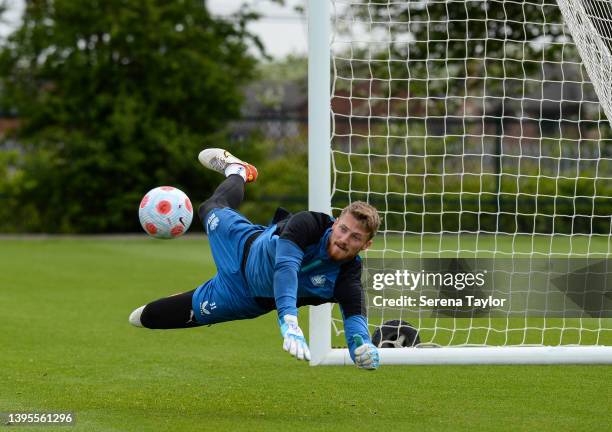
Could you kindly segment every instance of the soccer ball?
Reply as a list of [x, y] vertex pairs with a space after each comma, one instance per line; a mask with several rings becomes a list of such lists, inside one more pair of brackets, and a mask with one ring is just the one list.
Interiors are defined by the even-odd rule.
[[150, 190], [142, 199], [139, 208], [139, 216], [140, 222], [143, 228], [150, 236], [162, 239], [169, 239], [179, 237], [187, 231], [192, 221], [193, 215], [193, 208], [189, 199], [185, 193], [175, 187], [167, 186], [162, 186]]

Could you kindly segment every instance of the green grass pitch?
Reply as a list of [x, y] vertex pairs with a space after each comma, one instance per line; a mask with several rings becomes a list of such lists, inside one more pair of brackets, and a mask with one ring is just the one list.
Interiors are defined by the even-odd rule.
[[[612, 366], [408, 366], [382, 367], [374, 373], [350, 367], [312, 367], [291, 359], [283, 350], [274, 314], [251, 320], [189, 330], [153, 331], [131, 327], [126, 320], [132, 309], [158, 297], [191, 289], [215, 273], [205, 237], [166, 241], [143, 239], [89, 239], [0, 240], [0, 412], [72, 411], [77, 414], [75, 427], [23, 427], [18, 430], [122, 431], [351, 430], [443, 430], [526, 430], [541, 431], [608, 430], [612, 421], [610, 406]], [[301, 313], [302, 327], [308, 329], [305, 309]]]

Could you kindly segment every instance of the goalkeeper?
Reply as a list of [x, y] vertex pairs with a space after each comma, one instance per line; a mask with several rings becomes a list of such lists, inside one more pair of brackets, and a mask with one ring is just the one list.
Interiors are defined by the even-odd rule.
[[224, 174], [227, 178], [221, 183], [212, 196], [199, 207], [198, 213], [204, 224], [217, 270], [217, 275], [194, 290], [154, 301], [133, 311], [129, 319], [132, 325], [154, 329], [186, 328], [257, 317], [276, 309], [285, 351], [300, 360], [310, 360], [310, 352], [298, 322], [298, 307], [332, 302], [339, 303], [344, 322], [345, 334], [351, 357], [358, 367], [375, 370], [379, 363], [378, 351], [370, 341], [365, 312], [364, 292], [361, 283], [362, 265], [357, 253], [369, 247], [380, 223], [376, 209], [364, 202], [354, 202], [343, 210], [337, 220], [323, 213], [305, 211], [291, 215], [279, 209], [270, 226], [255, 225], [236, 211], [243, 199], [245, 183], [256, 181], [257, 169], [221, 149], [204, 149], [198, 158], [205, 167]]

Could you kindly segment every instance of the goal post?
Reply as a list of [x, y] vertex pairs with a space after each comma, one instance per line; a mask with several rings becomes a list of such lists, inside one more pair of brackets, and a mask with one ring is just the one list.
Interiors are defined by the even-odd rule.
[[[612, 129], [606, 115], [612, 115], [612, 9], [603, 2], [564, 0], [503, 1], [439, 0], [408, 1], [310, 0], [308, 4], [309, 77], [308, 82], [309, 209], [336, 214], [348, 203], [360, 199], [378, 208], [383, 223], [371, 249], [362, 255], [370, 333], [391, 320], [401, 320], [419, 332], [420, 344], [404, 348], [380, 348], [381, 364], [509, 364], [612, 363], [612, 225]], [[335, 305], [310, 306], [309, 340], [313, 365], [352, 365], [343, 337], [342, 321]], [[449, 264], [474, 276], [480, 264], [487, 276], [481, 292], [423, 284], [428, 274], [446, 275]], [[507, 300], [504, 306], [483, 309], [456, 307], [457, 292]], [[372, 279], [385, 273], [422, 274], [421, 284], [404, 285], [398, 280], [380, 290], [372, 287]], [[436, 304], [418, 304], [419, 293]], [[407, 305], [398, 301], [413, 297], [417, 304]], [[441, 272], [432, 271], [430, 266], [442, 266]]]
[[[308, 43], [309, 47], [308, 78], [308, 167], [309, 210], [331, 214], [331, 183], [330, 152], [331, 148], [330, 87], [330, 55], [329, 46], [331, 26], [330, 17], [330, 7], [331, 3], [327, 0], [310, 0], [308, 6]], [[311, 306], [309, 313], [309, 325], [311, 360], [311, 365], [324, 364], [327, 356], [332, 351], [331, 338], [331, 304], [324, 304], [319, 306]]]

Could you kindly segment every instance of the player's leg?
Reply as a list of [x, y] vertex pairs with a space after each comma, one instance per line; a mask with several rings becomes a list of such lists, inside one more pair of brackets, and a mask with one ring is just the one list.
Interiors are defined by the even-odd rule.
[[204, 166], [217, 172], [224, 173], [227, 177], [217, 188], [211, 197], [199, 207], [199, 215], [204, 224], [205, 231], [209, 238], [209, 243], [219, 275], [226, 280], [229, 286], [237, 286], [245, 284], [241, 269], [245, 245], [249, 239], [258, 232], [262, 231], [265, 227], [253, 224], [236, 210], [243, 198], [245, 182], [254, 181], [257, 175], [255, 167], [233, 156], [223, 149], [204, 149], [199, 156], [199, 160]]
[[253, 182], [257, 179], [257, 170], [254, 166], [235, 157], [225, 150], [216, 148], [202, 150], [197, 158], [205, 167], [225, 175], [227, 179], [219, 185], [211, 197], [200, 206], [198, 212], [200, 217], [204, 222], [208, 212], [214, 208], [228, 208], [237, 209], [243, 200], [244, 194], [244, 183]]
[[129, 322], [134, 326], [152, 329], [170, 329], [195, 327], [203, 325], [195, 320], [195, 315], [192, 308], [192, 300], [195, 289], [191, 291], [174, 295], [157, 300], [140, 307], [133, 311], [129, 318]]
[[[258, 172], [255, 167], [235, 157], [224, 149], [204, 149], [198, 156], [201, 163], [206, 167], [226, 175], [226, 180], [219, 185], [211, 197], [200, 206], [198, 213], [204, 223], [217, 269], [218, 275], [195, 290], [157, 300], [134, 310], [128, 319], [133, 325], [155, 329], [186, 328], [225, 321], [253, 317], [265, 312], [246, 293], [241, 270], [241, 266], [244, 243], [259, 228], [235, 211], [244, 198], [244, 183], [255, 181]], [[217, 309], [214, 317], [208, 317], [211, 313], [211, 309]], [[214, 293], [210, 290], [215, 284], [219, 287]], [[194, 316], [200, 318], [194, 321]]]
[[159, 299], [138, 308], [131, 313], [128, 321], [134, 326], [152, 329], [175, 329], [195, 327], [230, 321], [253, 318], [268, 312], [272, 309], [260, 306], [253, 298], [249, 297], [244, 286], [224, 280], [220, 275], [216, 276], [196, 289], [191, 291]]
[[198, 213], [202, 221], [206, 223], [206, 216], [212, 209], [219, 208], [217, 209], [228, 208], [237, 209], [243, 201], [244, 195], [244, 189], [245, 181], [238, 175], [230, 175], [217, 187], [212, 196], [199, 206]]
[[[182, 328], [246, 318], [252, 318], [268, 311], [257, 304], [249, 295], [241, 268], [245, 243], [256, 231], [261, 231], [264, 227], [254, 225], [234, 209], [243, 201], [245, 181], [253, 181], [257, 173], [254, 167], [239, 160], [223, 150], [209, 149], [200, 153], [200, 161], [209, 168], [222, 172], [221, 168], [225, 167], [227, 178], [201, 207], [199, 213], [204, 223], [218, 274], [212, 279], [193, 291], [181, 295], [180, 302], [176, 302], [174, 296], [158, 300], [134, 311], [142, 325], [151, 328]], [[251, 177], [245, 177], [248, 171]], [[193, 321], [192, 310], [195, 317]]]

